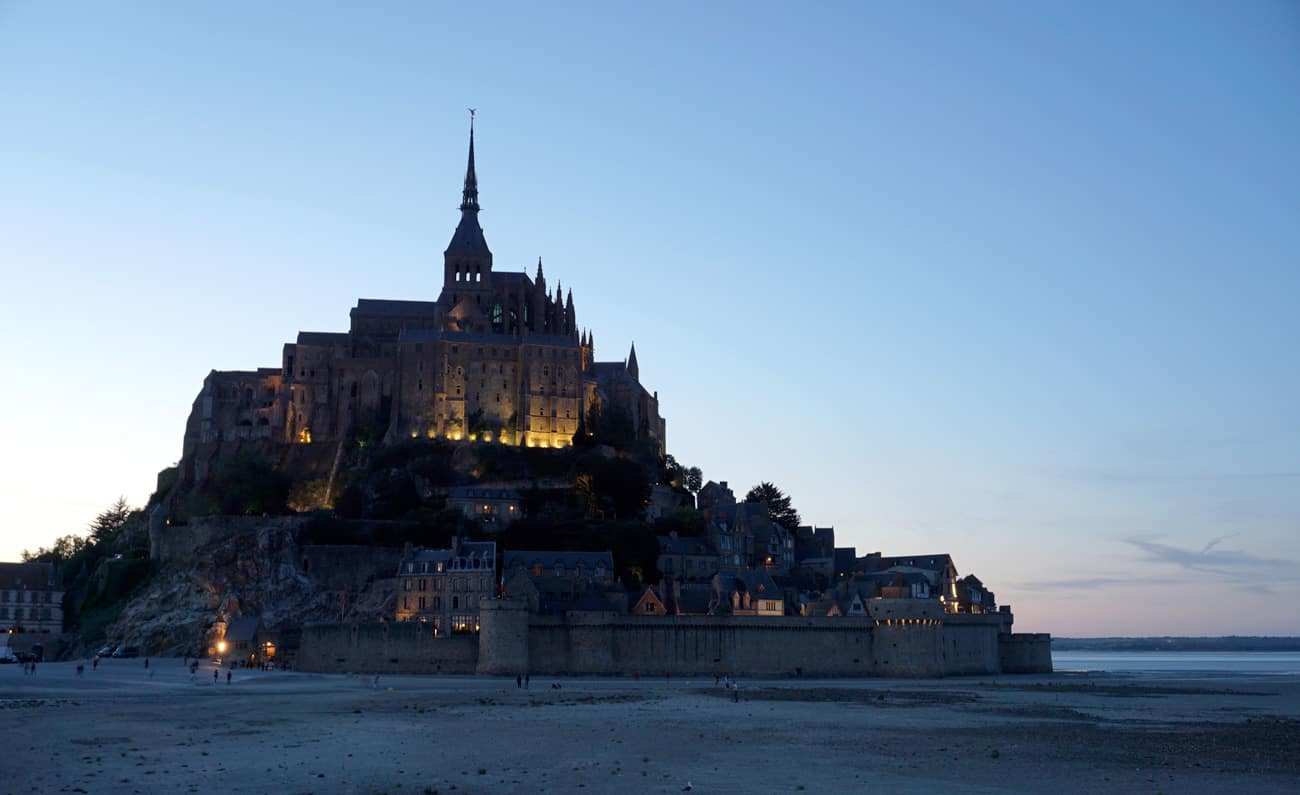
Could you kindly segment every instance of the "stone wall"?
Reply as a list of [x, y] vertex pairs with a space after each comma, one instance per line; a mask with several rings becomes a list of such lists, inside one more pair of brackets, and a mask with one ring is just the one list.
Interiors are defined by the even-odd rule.
[[415, 622], [398, 623], [342, 624], [314, 624], [304, 627], [295, 665], [300, 670], [318, 672], [397, 673], [446, 673], [475, 674], [478, 658], [478, 640], [474, 635], [433, 636], [432, 625]]
[[1017, 633], [1001, 635], [999, 645], [1001, 670], [1005, 673], [1049, 673], [1053, 671], [1050, 634], [1045, 633]]
[[929, 677], [1051, 671], [1049, 636], [1004, 634], [1006, 615], [946, 615], [918, 605], [879, 605], [881, 617], [680, 617], [630, 616], [611, 613], [572, 613], [565, 616], [530, 616], [522, 600], [491, 600], [480, 605], [481, 635], [434, 639], [431, 630], [417, 623], [342, 625], [316, 625], [304, 631], [299, 668], [318, 671], [392, 672], [585, 675], [707, 675], [844, 677], [848, 676]]

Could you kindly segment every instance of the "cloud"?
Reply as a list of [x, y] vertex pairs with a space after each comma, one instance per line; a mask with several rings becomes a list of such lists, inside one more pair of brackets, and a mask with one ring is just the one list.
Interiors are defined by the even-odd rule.
[[1123, 541], [1145, 554], [1138, 562], [1173, 565], [1191, 572], [1214, 575], [1229, 580], [1256, 580], [1260, 578], [1293, 578], [1296, 564], [1291, 560], [1261, 557], [1243, 550], [1225, 549], [1218, 548], [1219, 543], [1233, 536], [1223, 536], [1212, 540], [1200, 550], [1187, 549], [1151, 540], [1131, 538]]
[[1263, 557], [1238, 549], [1223, 549], [1220, 544], [1238, 535], [1234, 533], [1214, 538], [1198, 548], [1184, 548], [1150, 539], [1132, 538], [1121, 540], [1141, 553], [1136, 562], [1142, 569], [1149, 569], [1151, 563], [1173, 566], [1195, 576], [1190, 578], [1184, 574], [1172, 576], [1154, 571], [1144, 576], [1128, 574], [1133, 565], [1125, 566], [1124, 574], [1028, 581], [1014, 584], [1015, 588], [1030, 591], [1084, 591], [1137, 586], [1156, 586], [1185, 585], [1192, 581], [1209, 582], [1251, 594], [1270, 595], [1275, 593], [1273, 585], [1281, 581], [1295, 581], [1299, 579], [1296, 562], [1284, 559]]
[[1098, 576], [1089, 578], [1046, 580], [1031, 581], [1014, 584], [1017, 588], [1025, 590], [1043, 591], [1050, 590], [1088, 590], [1135, 585], [1168, 584], [1176, 584], [1179, 580], [1137, 577]]

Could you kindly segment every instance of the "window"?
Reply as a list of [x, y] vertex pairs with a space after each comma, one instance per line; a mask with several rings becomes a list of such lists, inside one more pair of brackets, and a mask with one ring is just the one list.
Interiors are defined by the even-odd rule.
[[459, 603], [460, 599], [459, 596], [452, 596], [452, 608], [455, 609], [459, 608]]
[[424, 610], [426, 606], [425, 597], [422, 596], [418, 598], [418, 607], [420, 610]]
[[427, 590], [426, 586], [428, 581], [422, 577], [419, 581], [419, 591], [423, 592]]

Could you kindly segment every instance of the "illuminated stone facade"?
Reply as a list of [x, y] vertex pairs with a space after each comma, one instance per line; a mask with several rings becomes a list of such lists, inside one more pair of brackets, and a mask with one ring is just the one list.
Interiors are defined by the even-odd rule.
[[432, 624], [436, 633], [478, 631], [479, 604], [489, 599], [495, 594], [496, 548], [495, 542], [467, 542], [457, 538], [450, 549], [408, 548], [404, 550], [397, 574], [398, 592], [394, 618], [398, 621], [418, 621]]
[[[443, 286], [437, 301], [360, 299], [352, 311], [349, 332], [300, 332], [296, 341], [283, 346], [280, 368], [210, 372], [195, 403], [186, 430], [186, 458], [201, 466], [193, 453], [204, 445], [231, 440], [261, 439], [287, 444], [332, 442], [355, 434], [391, 441], [419, 437], [557, 448], [570, 446], [581, 422], [594, 411], [615, 412], [627, 420], [638, 439], [651, 440], [663, 455], [667, 428], [659, 412], [657, 395], [642, 387], [634, 347], [625, 361], [595, 362], [594, 334], [580, 330], [572, 291], [550, 290], [539, 258], [533, 278], [523, 271], [497, 271], [480, 223], [472, 128], [460, 220], [443, 257]], [[184, 472], [185, 477], [203, 477], [203, 471]]]

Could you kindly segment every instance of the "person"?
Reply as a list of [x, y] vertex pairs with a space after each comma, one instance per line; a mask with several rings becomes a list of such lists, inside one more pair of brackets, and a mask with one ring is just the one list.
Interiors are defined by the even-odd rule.
[[738, 703], [739, 695], [739, 689], [738, 684], [733, 684], [732, 691], [733, 689], [733, 702]]
[[714, 685], [715, 689], [718, 685], [719, 681], [719, 677], [715, 672], [714, 677]]
[[150, 666], [149, 658], [145, 656], [144, 661], [144, 667], [147, 671], [148, 670]]
[[214, 684], [216, 684], [218, 680], [219, 671], [215, 668], [214, 667], [213, 676]]
[[530, 675], [526, 673], [524, 676], [524, 689], [529, 689]]
[[78, 663], [76, 670], [76, 675], [79, 677], [83, 675], [84, 671], [84, 664]]
[[230, 685], [232, 680], [232, 676], [233, 672], [228, 670], [227, 673], [227, 684]]
[[517, 689], [522, 689], [522, 675], [518, 674], [517, 673], [516, 680]]

